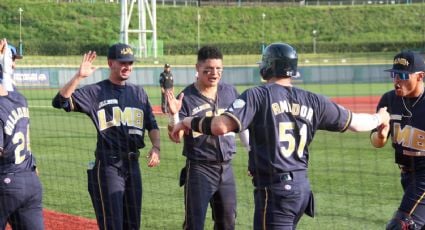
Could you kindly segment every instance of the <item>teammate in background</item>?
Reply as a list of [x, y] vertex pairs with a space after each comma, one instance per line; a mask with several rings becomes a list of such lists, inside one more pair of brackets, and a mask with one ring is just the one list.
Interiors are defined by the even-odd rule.
[[423, 199], [425, 192], [425, 122], [424, 118], [425, 114], [424, 83], [425, 65], [423, 57], [419, 54], [411, 51], [405, 51], [395, 55], [392, 69], [386, 70], [390, 72], [394, 85], [394, 90], [385, 93], [381, 98], [376, 109], [387, 107], [391, 117], [390, 126], [379, 127], [371, 132], [371, 141], [373, 146], [378, 148], [383, 147], [391, 135], [392, 145], [395, 151], [395, 162], [401, 170], [401, 183], [404, 193], [400, 205], [392, 218], [388, 223], [386, 229], [392, 230], [405, 229], [422, 229], [425, 225], [425, 200]]
[[[219, 136], [203, 135], [197, 132], [192, 132], [184, 137], [183, 155], [187, 158], [185, 166], [182, 170], [180, 177], [180, 186], [184, 185], [185, 219], [182, 229], [203, 230], [208, 206], [210, 203], [214, 224], [214, 229], [234, 229], [236, 214], [236, 194], [235, 181], [231, 161], [236, 151], [235, 133]], [[204, 46], [198, 50], [196, 68], [199, 74], [197, 81], [184, 89], [176, 100], [172, 92], [168, 92], [167, 99], [169, 101], [170, 117], [169, 131], [179, 119], [194, 116], [219, 116], [239, 95], [233, 86], [220, 82], [223, 70], [223, 55], [218, 48], [211, 46]], [[243, 142], [248, 143], [248, 136], [241, 136]]]
[[144, 137], [147, 130], [152, 146], [148, 154], [149, 158], [148, 163], [149, 167], [157, 166], [160, 162], [160, 133], [147, 95], [144, 89], [127, 82], [133, 69], [134, 56], [132, 48], [125, 44], [118, 43], [111, 46], [108, 52], [108, 65], [110, 69], [109, 79], [77, 89], [79, 82], [92, 74], [96, 69], [92, 64], [96, 58], [96, 52], [90, 51], [84, 55], [80, 68], [75, 75], [59, 92], [53, 99], [52, 104], [54, 108], [63, 108], [66, 112], [74, 111], [87, 114], [93, 121], [98, 133], [94, 167], [88, 170], [88, 187], [100, 229], [139, 229], [141, 220], [142, 188], [141, 174], [138, 160], [139, 156], [139, 149], [145, 147]]
[[164, 66], [164, 70], [160, 75], [160, 79], [159, 81], [161, 89], [161, 109], [164, 114], [167, 113], [168, 113], [168, 109], [166, 97], [167, 91], [168, 91], [174, 92], [174, 82], [173, 76], [171, 72], [171, 68], [170, 64], [165, 64]]
[[232, 131], [237, 132], [249, 128], [250, 145], [251, 149], [249, 153], [249, 172], [253, 176], [255, 208], [254, 215], [254, 229], [296, 229], [297, 224], [303, 214], [314, 216], [313, 196], [307, 176], [309, 153], [308, 148], [317, 130], [323, 130], [343, 132], [348, 129], [354, 131], [369, 131], [381, 124], [388, 125], [389, 115], [383, 107], [377, 114], [354, 113], [322, 96], [293, 86], [291, 82], [291, 77], [297, 76], [297, 65], [298, 59], [296, 50], [288, 44], [282, 43], [275, 43], [268, 46], [263, 53], [260, 74], [268, 83], [246, 90], [221, 116], [211, 117], [188, 117], [174, 126], [171, 136], [176, 142], [180, 141], [180, 133], [187, 129], [210, 135], [222, 135]]
[[[0, 41], [0, 57], [1, 61], [0, 82], [0, 123], [1, 123], [0, 136], [0, 229], [5, 229], [8, 222], [13, 229], [29, 229], [40, 230], [44, 229], [42, 209], [42, 186], [37, 174], [35, 158], [30, 149], [29, 118], [28, 104], [26, 98], [16, 90], [8, 92], [3, 84], [4, 69], [8, 68], [15, 69], [15, 59], [23, 58], [17, 54], [15, 47], [8, 45], [5, 38]], [[8, 62], [9, 66], [3, 64]], [[11, 59], [6, 61], [5, 59]]]

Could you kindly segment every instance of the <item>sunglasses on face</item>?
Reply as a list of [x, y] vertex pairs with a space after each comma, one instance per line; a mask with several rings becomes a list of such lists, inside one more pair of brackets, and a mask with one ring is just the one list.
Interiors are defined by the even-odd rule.
[[409, 80], [409, 75], [411, 74], [407, 73], [402, 73], [390, 72], [391, 78], [393, 79], [408, 80]]

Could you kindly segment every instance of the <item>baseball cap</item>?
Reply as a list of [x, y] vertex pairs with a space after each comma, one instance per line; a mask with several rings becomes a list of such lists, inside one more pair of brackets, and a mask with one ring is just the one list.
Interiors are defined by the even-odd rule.
[[134, 54], [133, 53], [133, 49], [129, 45], [121, 43], [117, 43], [109, 47], [108, 54], [107, 58], [109, 59], [118, 61], [123, 62], [134, 62], [135, 60]]
[[170, 68], [170, 64], [166, 63], [164, 66], [164, 68]]
[[425, 64], [424, 59], [421, 54], [411, 51], [403, 51], [394, 56], [393, 66], [392, 69], [388, 69], [383, 71], [398, 73], [406, 73], [408, 74], [423, 71], [425, 71]]
[[18, 53], [16, 47], [10, 44], [8, 44], [8, 47], [11, 51], [13, 60], [14, 59], [22, 59], [23, 57], [19, 54]]

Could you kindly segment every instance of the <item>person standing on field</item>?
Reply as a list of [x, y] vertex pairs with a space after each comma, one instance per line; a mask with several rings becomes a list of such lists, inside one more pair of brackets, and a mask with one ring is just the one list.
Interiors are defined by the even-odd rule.
[[174, 91], [174, 82], [173, 75], [171, 72], [171, 68], [170, 64], [165, 64], [164, 66], [164, 70], [160, 75], [160, 80], [159, 80], [161, 91], [161, 109], [164, 114], [168, 113], [168, 107], [166, 97], [167, 92], [170, 91], [173, 93]]
[[5, 81], [6, 74], [12, 74], [15, 67], [15, 60], [23, 57], [18, 55], [15, 47], [6, 43], [6, 39], [0, 39], [0, 123], [1, 123], [0, 136], [0, 229], [5, 229], [8, 222], [13, 230], [23, 229], [40, 230], [44, 229], [42, 206], [42, 186], [37, 172], [35, 156], [32, 154], [30, 143], [30, 119], [28, 105], [26, 98], [16, 90], [10, 81]]
[[[236, 209], [236, 187], [231, 160], [236, 152], [235, 134], [231, 133], [227, 135], [219, 136], [204, 135], [198, 132], [192, 132], [184, 136], [183, 154], [186, 158], [186, 166], [181, 170], [180, 185], [184, 185], [185, 217], [183, 229], [194, 230], [203, 230], [208, 207], [210, 203], [214, 224], [214, 229], [225, 230], [235, 229]], [[220, 115], [231, 103], [239, 95], [234, 87], [221, 81], [223, 70], [223, 55], [217, 47], [211, 46], [203, 46], [198, 50], [196, 68], [199, 77], [196, 82], [186, 87], [178, 96], [179, 100], [175, 99], [172, 92], [167, 92], [167, 101], [169, 101], [170, 118], [169, 130], [171, 130], [174, 124], [185, 117], [198, 116], [206, 116], [211, 117]], [[241, 135], [241, 140], [247, 146], [248, 139], [246, 131], [245, 136]]]
[[246, 90], [221, 115], [212, 117], [204, 116], [188, 116], [175, 125], [170, 135], [175, 142], [179, 142], [182, 131], [210, 135], [223, 135], [230, 132], [239, 132], [245, 129], [249, 129], [249, 169], [254, 187], [254, 200], [255, 204], [254, 219], [254, 229], [268, 229], [291, 230], [296, 229], [297, 224], [304, 213], [310, 216], [314, 216], [314, 203], [307, 172], [309, 155], [308, 147], [311, 142], [317, 130], [325, 130], [337, 132], [343, 132], [347, 130], [358, 131], [369, 131], [381, 124], [387, 125], [389, 121], [389, 115], [383, 107], [377, 114], [354, 113], [321, 95], [306, 91], [292, 85], [291, 78], [298, 76], [297, 69], [298, 58], [296, 50], [291, 46], [285, 43], [273, 43], [265, 48], [260, 66], [260, 74], [267, 82], [263, 85]]
[[424, 229], [425, 225], [425, 202], [424, 198], [425, 192], [425, 111], [424, 86], [425, 66], [424, 59], [421, 54], [411, 51], [403, 51], [394, 56], [392, 69], [387, 70], [390, 74], [395, 89], [383, 94], [377, 106], [377, 110], [386, 106], [391, 116], [390, 126], [381, 126], [371, 132], [371, 138], [372, 145], [377, 148], [383, 147], [389, 139], [391, 140], [395, 155], [395, 162], [400, 168], [401, 183], [404, 193], [399, 206], [392, 218], [387, 224], [386, 230], [409, 230]]
[[77, 89], [80, 81], [91, 75], [97, 69], [92, 65], [96, 58], [96, 52], [90, 51], [84, 55], [79, 69], [74, 76], [58, 93], [53, 99], [52, 104], [55, 108], [63, 109], [68, 112], [74, 111], [84, 113], [90, 117], [97, 130], [97, 141], [94, 166], [88, 170], [88, 188], [94, 208], [99, 229], [118, 230], [139, 229], [141, 220], [142, 192], [142, 181], [139, 163], [139, 149], [145, 148], [144, 136], [147, 131], [152, 145], [148, 153], [148, 167], [154, 167], [160, 164], [160, 132], [147, 95], [144, 89], [128, 82], [135, 59], [132, 48], [126, 44], [118, 43], [111, 46], [108, 51], [108, 64], [110, 71], [109, 78]]

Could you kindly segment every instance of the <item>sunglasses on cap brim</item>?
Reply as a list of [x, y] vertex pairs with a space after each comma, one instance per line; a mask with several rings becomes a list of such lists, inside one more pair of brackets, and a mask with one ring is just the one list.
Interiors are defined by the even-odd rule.
[[408, 80], [409, 80], [409, 75], [411, 74], [407, 73], [391, 72], [390, 71], [390, 75], [392, 79]]

